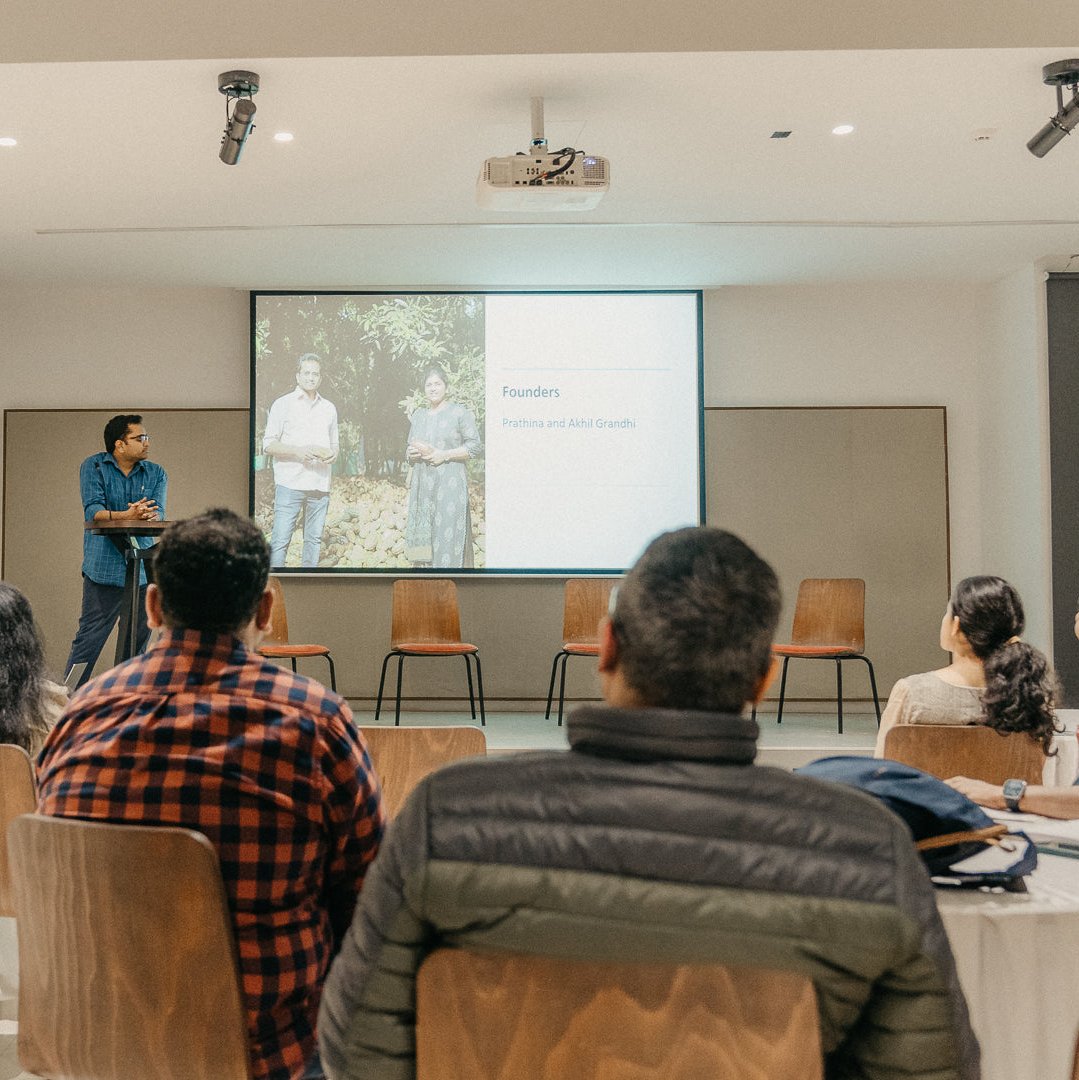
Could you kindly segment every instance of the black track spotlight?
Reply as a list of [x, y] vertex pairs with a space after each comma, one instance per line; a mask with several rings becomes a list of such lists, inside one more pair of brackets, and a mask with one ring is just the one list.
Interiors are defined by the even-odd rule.
[[[1043, 67], [1043, 82], [1056, 87], [1057, 113], [1026, 143], [1030, 152], [1039, 158], [1043, 157], [1079, 124], [1079, 59], [1069, 59], [1052, 63]], [[1064, 101], [1063, 86], [1071, 86], [1071, 100]]]
[[219, 77], [219, 91], [226, 96], [226, 122], [219, 155], [222, 162], [229, 165], [237, 164], [248, 136], [253, 129], [256, 107], [251, 99], [259, 88], [259, 75], [253, 72], [241, 70], [223, 72]]

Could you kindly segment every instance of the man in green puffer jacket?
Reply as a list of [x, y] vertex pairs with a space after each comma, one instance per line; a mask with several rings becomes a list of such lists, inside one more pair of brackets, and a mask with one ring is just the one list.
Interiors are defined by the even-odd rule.
[[368, 874], [354, 920], [328, 978], [318, 1019], [323, 1066], [331, 1080], [410, 1080], [414, 1075], [415, 974], [425, 955], [437, 948], [460, 946], [603, 959], [760, 966], [806, 973], [816, 986], [827, 1077], [866, 1080], [978, 1080], [979, 1055], [929, 881], [905, 825], [873, 799], [851, 789], [753, 764], [759, 728], [742, 714], [767, 683], [780, 600], [774, 571], [730, 533], [708, 527], [678, 530], [655, 539], [624, 581], [600, 633], [600, 669], [606, 706], [577, 709], [568, 720], [569, 752], [540, 752], [458, 763], [427, 778], [409, 798]]

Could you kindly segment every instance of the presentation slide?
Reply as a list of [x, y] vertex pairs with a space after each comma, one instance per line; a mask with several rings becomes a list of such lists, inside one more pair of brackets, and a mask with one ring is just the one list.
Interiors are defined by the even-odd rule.
[[274, 567], [298, 572], [617, 573], [629, 565], [656, 533], [700, 521], [701, 417], [700, 293], [695, 292], [543, 293], [464, 294], [252, 293], [252, 511], [269, 542]]

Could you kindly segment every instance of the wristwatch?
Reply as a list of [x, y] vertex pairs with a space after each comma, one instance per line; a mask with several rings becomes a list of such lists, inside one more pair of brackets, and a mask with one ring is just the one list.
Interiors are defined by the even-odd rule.
[[1018, 812], [1020, 802], [1024, 795], [1028, 786], [1026, 781], [1018, 779], [1007, 779], [1003, 786], [1003, 797], [1008, 810], [1014, 812]]

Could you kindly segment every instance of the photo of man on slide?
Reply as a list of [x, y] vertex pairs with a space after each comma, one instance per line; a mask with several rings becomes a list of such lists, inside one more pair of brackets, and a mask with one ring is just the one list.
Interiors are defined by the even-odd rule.
[[296, 389], [274, 400], [270, 409], [262, 442], [263, 453], [273, 457], [275, 490], [273, 527], [271, 538], [271, 567], [286, 566], [287, 551], [299, 517], [303, 516], [303, 544], [300, 565], [306, 568], [318, 566], [323, 531], [330, 499], [331, 467], [339, 452], [338, 421], [336, 407], [317, 392], [322, 380], [321, 361], [315, 353], [307, 353], [299, 357], [296, 368]]

